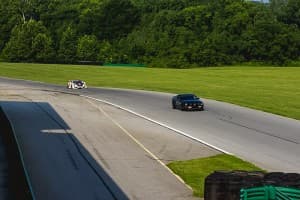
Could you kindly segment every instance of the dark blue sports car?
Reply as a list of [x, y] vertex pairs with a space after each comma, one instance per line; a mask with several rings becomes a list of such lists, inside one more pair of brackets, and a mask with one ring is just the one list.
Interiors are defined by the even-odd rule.
[[204, 110], [204, 104], [196, 95], [192, 94], [181, 94], [174, 96], [172, 99], [172, 105], [173, 109], [190, 110]]

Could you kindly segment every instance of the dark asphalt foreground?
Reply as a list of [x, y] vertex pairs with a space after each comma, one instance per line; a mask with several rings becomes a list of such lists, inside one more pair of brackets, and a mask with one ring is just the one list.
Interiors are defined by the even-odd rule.
[[173, 174], [164, 164], [174, 160], [183, 160], [214, 155], [218, 152], [199, 143], [177, 134], [169, 130], [116, 108], [78, 96], [55, 92], [35, 90], [12, 84], [2, 83], [0, 87], [0, 104], [12, 122], [14, 126], [24, 157], [36, 199], [65, 199], [81, 199], [167, 199], [195, 199], [192, 195], [192, 191]]
[[[0, 135], [0, 199], [3, 200], [8, 200], [8, 161], [6, 155], [4, 144], [2, 137]], [[0, 133], [0, 134], [4, 134], [2, 133]]]

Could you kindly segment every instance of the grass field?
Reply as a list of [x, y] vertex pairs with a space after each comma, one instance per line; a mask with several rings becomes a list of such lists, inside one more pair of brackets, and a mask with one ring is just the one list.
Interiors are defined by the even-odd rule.
[[193, 188], [194, 195], [199, 197], [203, 197], [204, 193], [204, 182], [206, 177], [213, 172], [217, 170], [237, 170], [260, 171], [264, 171], [250, 163], [244, 161], [233, 156], [221, 154], [219, 155], [207, 158], [203, 158], [187, 161], [178, 161], [168, 164], [168, 166], [172, 171], [178, 175], [189, 185]]
[[201, 97], [213, 99], [232, 103], [265, 111], [297, 119], [300, 120], [300, 67], [220, 67], [189, 69], [166, 69], [148, 68], [108, 67], [65, 65], [22, 64], [4, 63], [0, 63], [0, 76], [41, 81], [50, 83], [65, 84], [70, 79], [82, 79], [86, 81], [89, 86], [114, 87], [161, 91], [176, 93], [195, 93]]

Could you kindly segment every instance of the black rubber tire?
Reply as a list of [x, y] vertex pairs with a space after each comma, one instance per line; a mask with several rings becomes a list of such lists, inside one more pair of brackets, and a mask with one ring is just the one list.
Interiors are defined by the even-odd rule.
[[176, 109], [176, 107], [173, 103], [172, 105], [172, 108], [175, 109]]

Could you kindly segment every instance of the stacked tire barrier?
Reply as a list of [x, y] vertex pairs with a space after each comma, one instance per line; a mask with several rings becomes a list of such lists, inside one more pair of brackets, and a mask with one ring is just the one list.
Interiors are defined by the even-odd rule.
[[16, 200], [35, 200], [33, 193], [27, 173], [24, 164], [22, 155], [13, 129], [8, 119], [0, 106], [0, 137], [2, 137], [5, 145], [8, 161], [8, 185], [9, 199]]
[[240, 200], [240, 193], [241, 189], [268, 186], [273, 186], [293, 188], [300, 191], [300, 174], [294, 173], [286, 173], [278, 172], [266, 173], [254, 171], [253, 172], [241, 171], [217, 171], [206, 177], [205, 181], [205, 185], [204, 200]]

